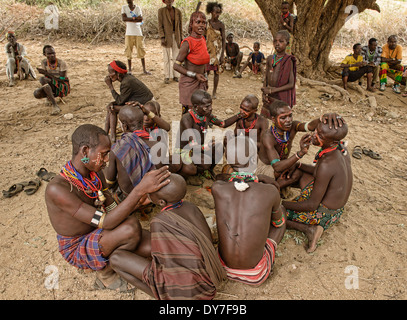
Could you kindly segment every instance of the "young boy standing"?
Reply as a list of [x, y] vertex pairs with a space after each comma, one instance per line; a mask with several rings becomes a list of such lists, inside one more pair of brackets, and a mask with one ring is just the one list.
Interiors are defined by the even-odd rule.
[[142, 32], [141, 26], [143, 22], [142, 12], [140, 7], [134, 4], [133, 0], [127, 0], [127, 5], [122, 6], [122, 21], [126, 22], [125, 47], [125, 53], [127, 57], [128, 61], [128, 68], [130, 73], [132, 69], [131, 59], [132, 60], [133, 47], [135, 47], [137, 52], [137, 58], [141, 59], [144, 74], [152, 74], [146, 70], [145, 63], [145, 57], [144, 59], [146, 53], [144, 45], [144, 40]]
[[267, 57], [264, 84], [262, 88], [263, 96], [263, 104], [270, 104], [277, 100], [285, 101], [292, 109], [296, 103], [296, 92], [295, 88], [296, 78], [296, 58], [293, 56], [286, 53], [286, 48], [290, 41], [290, 35], [285, 29], [277, 32], [276, 36], [274, 37], [273, 44], [275, 49], [275, 53]]
[[291, 50], [293, 42], [294, 21], [294, 17], [289, 11], [289, 3], [286, 1], [284, 1], [281, 6], [281, 14], [279, 22], [279, 30], [286, 30], [289, 32], [291, 41], [289, 45], [287, 46], [286, 51], [287, 54], [291, 54]]

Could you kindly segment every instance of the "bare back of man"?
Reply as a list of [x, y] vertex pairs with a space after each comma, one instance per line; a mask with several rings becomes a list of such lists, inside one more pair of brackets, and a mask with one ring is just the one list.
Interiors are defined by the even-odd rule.
[[252, 182], [249, 182], [249, 187], [246, 191], [242, 192], [236, 190], [233, 183], [229, 182], [218, 181], [213, 184], [212, 193], [215, 201], [217, 225], [219, 236], [219, 252], [223, 261], [231, 268], [240, 269], [247, 269], [255, 267], [263, 255], [265, 245], [267, 238], [273, 239], [276, 243], [280, 242], [285, 230], [275, 228], [271, 226], [272, 212], [276, 212], [281, 218], [280, 197], [277, 188], [272, 185]]

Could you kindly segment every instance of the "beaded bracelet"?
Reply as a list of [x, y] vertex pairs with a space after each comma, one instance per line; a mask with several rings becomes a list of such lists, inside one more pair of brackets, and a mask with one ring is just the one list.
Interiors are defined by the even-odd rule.
[[271, 161], [270, 165], [271, 163], [271, 167], [272, 166], [276, 163], [280, 161], [280, 159], [276, 158], [278, 159], [273, 159], [275, 160]]
[[117, 207], [117, 203], [115, 202], [116, 201], [112, 202], [109, 206], [105, 207], [106, 212], [108, 213], [113, 210], [113, 209]]

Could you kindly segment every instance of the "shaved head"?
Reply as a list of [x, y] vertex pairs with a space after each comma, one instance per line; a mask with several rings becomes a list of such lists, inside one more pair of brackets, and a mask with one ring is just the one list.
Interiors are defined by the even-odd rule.
[[142, 129], [143, 125], [143, 121], [144, 115], [143, 111], [138, 107], [134, 107], [126, 105], [120, 109], [119, 114], [119, 120], [122, 122], [123, 126], [127, 126], [130, 130], [133, 130]]
[[169, 176], [170, 183], [165, 186], [159, 190], [155, 192], [150, 194], [150, 198], [155, 204], [162, 205], [161, 201], [163, 200], [165, 201], [165, 205], [169, 203], [175, 203], [183, 199], [186, 195], [187, 187], [185, 179], [181, 176], [173, 173]]
[[330, 128], [328, 123], [320, 123], [319, 125], [321, 126], [321, 130], [324, 134], [324, 136], [335, 141], [339, 141], [346, 137], [346, 136], [348, 132], [348, 127], [346, 123], [343, 124], [342, 127], [338, 127], [336, 130], [334, 127]]

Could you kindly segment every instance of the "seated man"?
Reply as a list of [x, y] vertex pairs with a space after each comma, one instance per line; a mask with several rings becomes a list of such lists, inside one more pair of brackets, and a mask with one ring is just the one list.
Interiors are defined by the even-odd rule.
[[384, 91], [387, 83], [387, 77], [389, 73], [394, 76], [394, 80], [393, 91], [398, 94], [401, 93], [400, 86], [403, 80], [403, 72], [404, 68], [401, 64], [403, 57], [402, 49], [401, 45], [396, 44], [398, 39], [396, 35], [391, 35], [388, 39], [387, 43], [383, 46], [382, 51], [381, 63], [380, 68], [380, 91]]
[[41, 68], [37, 68], [38, 72], [44, 76], [39, 79], [42, 87], [34, 91], [34, 96], [38, 99], [47, 98], [53, 107], [52, 115], [56, 115], [60, 113], [61, 110], [56, 102], [55, 97], [59, 97], [61, 98], [67, 96], [70, 92], [70, 84], [67, 72], [68, 69], [66, 64], [62, 59], [57, 59], [55, 49], [49, 45], [45, 45], [43, 48], [43, 55], [47, 57], [41, 63]]
[[377, 41], [378, 40], [374, 38], [370, 38], [368, 42], [368, 45], [362, 47], [362, 51], [363, 61], [374, 68], [373, 69], [372, 88], [374, 88], [376, 83], [379, 82], [379, 77], [381, 60], [382, 52], [382, 47], [378, 46]]
[[[105, 81], [110, 90], [115, 101], [108, 104], [106, 108], [107, 112], [105, 123], [105, 131], [110, 134], [111, 141], [113, 142], [117, 141], [116, 140], [117, 114], [125, 103], [131, 101], [136, 101], [143, 105], [152, 99], [153, 99], [153, 94], [144, 83], [132, 75], [127, 73], [127, 67], [122, 61], [113, 61], [108, 66], [108, 76], [105, 77]], [[120, 81], [120, 94], [117, 93], [114, 88], [112, 83], [116, 81]]]
[[207, 173], [213, 177], [212, 169], [216, 165], [216, 159], [221, 160], [223, 155], [223, 146], [212, 142], [205, 144], [205, 139], [208, 126], [211, 124], [224, 128], [228, 127], [237, 121], [241, 117], [240, 113], [223, 121], [219, 120], [212, 113], [212, 96], [204, 90], [198, 89], [191, 95], [191, 101], [193, 105], [193, 109], [191, 109], [185, 114], [182, 117], [175, 145], [175, 151], [172, 156], [173, 160], [175, 154], [180, 155], [182, 165], [177, 172], [185, 177], [194, 176], [199, 173]]
[[56, 232], [60, 252], [67, 262], [80, 269], [96, 270], [98, 279], [96, 283], [99, 287], [113, 289], [119, 288], [122, 283], [121, 279], [110, 269], [109, 256], [115, 249], [120, 248], [124, 250], [135, 251], [144, 256], [149, 257], [150, 253], [149, 243], [144, 243], [145, 235], [137, 218], [129, 215], [142, 197], [148, 192], [152, 192], [169, 183], [168, 178], [170, 174], [165, 167], [149, 172], [121, 204], [117, 204], [113, 199], [107, 188], [102, 170], [106, 165], [110, 148], [110, 141], [106, 131], [89, 123], [78, 127], [72, 135], [72, 142], [73, 150], [72, 159], [62, 168], [61, 173], [48, 183], [45, 193], [45, 200], [51, 224]]
[[114, 143], [109, 154], [109, 166], [104, 171], [107, 182], [110, 188], [117, 180], [119, 189], [115, 193], [115, 199], [119, 202], [123, 201], [140, 182], [146, 173], [155, 168], [150, 155], [150, 149], [154, 141], [149, 141], [148, 137], [145, 137], [142, 133], [149, 134], [143, 130], [143, 113], [140, 108], [124, 105], [119, 112], [119, 119], [124, 133], [121, 139]]
[[248, 59], [233, 77], [236, 78], [242, 78], [242, 74], [246, 67], [249, 67], [251, 71], [255, 74], [256, 74], [260, 72], [263, 76], [264, 74], [264, 65], [266, 60], [264, 55], [260, 50], [260, 43], [256, 41], [253, 45], [253, 52], [250, 53]]
[[232, 70], [236, 75], [239, 70], [240, 70], [240, 66], [243, 56], [243, 52], [240, 51], [240, 47], [237, 43], [233, 41], [234, 37], [233, 33], [229, 33], [226, 38], [227, 41], [226, 46], [226, 60], [225, 58], [226, 66], [225, 64], [226, 70]]
[[264, 132], [268, 130], [268, 123], [267, 119], [257, 113], [258, 109], [259, 100], [254, 94], [250, 94], [245, 97], [241, 103], [240, 107], [241, 119], [237, 121], [235, 126], [234, 135], [237, 136], [239, 130], [244, 130], [245, 136], [249, 136], [251, 131], [254, 130], [257, 136], [257, 144], [258, 148], [260, 147], [261, 137]]
[[340, 66], [342, 68], [344, 68], [342, 75], [343, 86], [346, 91], [348, 82], [354, 82], [362, 78], [366, 73], [367, 77], [367, 90], [373, 92], [375, 91], [372, 86], [373, 72], [373, 66], [367, 64], [369, 63], [363, 61], [363, 56], [361, 55], [362, 47], [360, 43], [358, 43], [353, 46], [353, 54], [348, 54], [342, 62]]
[[301, 122], [293, 119], [292, 111], [288, 104], [282, 101], [277, 100], [270, 105], [266, 104], [263, 105], [262, 114], [271, 121], [271, 127], [262, 135], [258, 157], [258, 165], [256, 170], [256, 174], [264, 174], [276, 179], [287, 174], [295, 168], [298, 162], [308, 151], [310, 141], [310, 137], [305, 135], [301, 138], [300, 145], [300, 150], [290, 156], [293, 140], [298, 132], [307, 132], [314, 131], [316, 127], [321, 121], [329, 123], [330, 126], [342, 126], [342, 118], [333, 113], [325, 114], [319, 119], [315, 119], [308, 122]]
[[7, 34], [7, 38], [8, 42], [5, 47], [5, 51], [7, 56], [6, 72], [9, 82], [10, 87], [14, 86], [14, 74], [18, 74], [19, 80], [28, 79], [29, 75], [36, 80], [36, 74], [29, 62], [26, 58], [26, 51], [24, 45], [17, 43], [17, 39], [13, 31], [9, 31]]
[[[301, 189], [301, 194], [293, 201], [283, 201], [282, 203], [287, 211], [287, 228], [294, 229], [305, 233], [309, 240], [307, 252], [309, 253], [315, 251], [317, 247], [317, 243], [323, 232], [339, 220], [343, 212], [344, 207], [347, 202], [352, 189], [353, 178], [350, 157], [344, 145], [341, 141], [347, 135], [348, 127], [344, 124], [336, 129], [329, 128], [329, 124], [319, 123], [312, 137], [312, 144], [321, 148], [316, 155], [314, 162], [316, 165], [301, 164], [292, 175], [285, 183], [292, 185], [296, 182]], [[285, 186], [281, 182], [279, 186]]]
[[214, 298], [217, 288], [226, 277], [212, 243], [212, 236], [210, 230], [202, 213], [197, 206], [192, 203], [183, 200], [186, 194], [186, 184], [184, 178], [173, 173], [170, 177], [170, 183], [159, 191], [149, 194], [151, 201], [163, 209], [152, 219], [150, 227], [151, 237], [151, 250], [152, 260], [125, 250], [116, 250], [110, 258], [113, 269], [126, 280], [130, 283], [159, 300], [190, 299], [208, 300]]
[[257, 147], [254, 141], [247, 137], [239, 136], [228, 141], [226, 156], [228, 162], [234, 170], [227, 182], [223, 181], [215, 181], [212, 187], [212, 193], [215, 203], [215, 210], [219, 240], [218, 253], [229, 279], [256, 286], [260, 285], [268, 278], [274, 264], [276, 247], [285, 233], [285, 210], [280, 204], [279, 190], [273, 184], [274, 180], [264, 176], [257, 176], [253, 173], [256, 165]]

